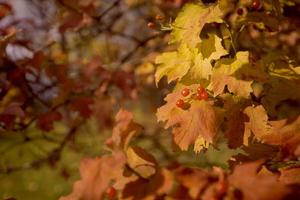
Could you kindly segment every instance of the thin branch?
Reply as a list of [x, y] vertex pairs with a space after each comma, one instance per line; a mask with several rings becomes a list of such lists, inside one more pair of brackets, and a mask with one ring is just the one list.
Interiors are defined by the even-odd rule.
[[98, 16], [93, 17], [93, 19], [100, 21], [98, 20], [100, 20], [108, 13], [114, 8], [119, 5], [121, 1], [119, 0], [117, 0], [113, 3], [105, 10]]
[[162, 35], [160, 34], [155, 34], [157, 35], [153, 35], [139, 42], [137, 46], [133, 49], [125, 56], [121, 59], [121, 64], [123, 64], [127, 62], [136, 52], [137, 50], [145, 45], [150, 41]]

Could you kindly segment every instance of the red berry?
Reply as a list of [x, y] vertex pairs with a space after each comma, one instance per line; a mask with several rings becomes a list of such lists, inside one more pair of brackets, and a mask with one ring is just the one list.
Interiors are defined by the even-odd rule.
[[150, 22], [147, 24], [148, 28], [152, 28], [151, 29], [155, 28], [155, 23], [151, 22]]
[[241, 16], [242, 14], [243, 16], [244, 10], [242, 8], [238, 8], [237, 10], [237, 14]]
[[196, 97], [198, 100], [202, 100], [201, 97], [201, 93], [197, 93], [196, 96]]
[[178, 99], [176, 103], [176, 106], [180, 108], [184, 108], [185, 103], [182, 99]]
[[181, 95], [185, 97], [189, 95], [190, 94], [190, 90], [187, 88], [186, 88], [181, 91]]
[[255, 10], [259, 10], [261, 8], [261, 4], [260, 0], [253, 0], [252, 3], [252, 8]]
[[114, 187], [110, 187], [106, 190], [106, 194], [109, 199], [114, 199], [116, 197], [117, 193], [116, 189]]
[[199, 94], [203, 92], [204, 91], [206, 90], [201, 86], [200, 85], [197, 89], [197, 91]]
[[208, 99], [208, 93], [205, 91], [204, 91], [201, 93], [200, 94], [201, 99], [206, 100]]
[[201, 92], [199, 92], [196, 94], [196, 98], [199, 100], [207, 100], [208, 98], [208, 94], [205, 90]]

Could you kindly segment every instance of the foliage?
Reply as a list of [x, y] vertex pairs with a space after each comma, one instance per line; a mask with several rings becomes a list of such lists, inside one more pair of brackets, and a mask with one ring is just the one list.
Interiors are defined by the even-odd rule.
[[[1, 30], [0, 99], [0, 172], [5, 179], [14, 179], [27, 170], [34, 170], [49, 173], [65, 180], [65, 188], [48, 199], [75, 200], [124, 199], [237, 199], [300, 199], [300, 94], [298, 90], [300, 81], [299, 30], [298, 2], [293, 0], [187, 1], [182, 0], [122, 1], [93, 0], [89, 1], [58, 0], [29, 4], [19, 4], [15, 1], [0, 3]], [[43, 19], [42, 11], [37, 19], [25, 13], [26, 17], [17, 18], [20, 5], [48, 11]], [[16, 197], [21, 199], [21, 194], [0, 191], [3, 198]]]

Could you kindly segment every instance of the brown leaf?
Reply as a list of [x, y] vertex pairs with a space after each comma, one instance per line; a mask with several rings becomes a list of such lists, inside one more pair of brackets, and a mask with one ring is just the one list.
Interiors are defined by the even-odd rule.
[[61, 197], [60, 200], [98, 200], [102, 199], [104, 194], [106, 190], [110, 185], [111, 181], [123, 176], [123, 168], [126, 162], [126, 156], [121, 152], [116, 152], [111, 155], [106, 155], [92, 159], [93, 158], [86, 158], [81, 161], [80, 166], [80, 170], [81, 180], [74, 182], [73, 189], [72, 193], [65, 197]]
[[282, 183], [277, 180], [277, 176], [274, 174], [257, 174], [258, 170], [262, 165], [262, 161], [257, 161], [236, 166], [233, 172], [229, 177], [229, 183], [233, 186], [238, 189], [242, 192], [243, 200], [271, 200], [269, 199], [276, 200], [282, 200], [290, 191], [290, 189]]
[[175, 143], [183, 150], [187, 150], [190, 144], [193, 144], [197, 138], [199, 136], [203, 137], [206, 141], [212, 143], [217, 133], [219, 127], [222, 121], [222, 116], [221, 111], [217, 109], [205, 101], [200, 101], [192, 104], [190, 109], [182, 114], [177, 120], [178, 127], [173, 127], [173, 135]]
[[106, 143], [108, 146], [114, 149], [121, 149], [126, 150], [130, 141], [131, 138], [142, 130], [142, 126], [134, 122], [133, 121], [133, 114], [128, 111], [121, 109], [117, 114], [115, 118], [115, 122], [116, 124], [113, 130], [112, 137], [107, 140]]
[[300, 116], [294, 118], [286, 119], [275, 121], [268, 121], [268, 116], [263, 106], [258, 106], [256, 107], [249, 107], [244, 111], [248, 116], [250, 120], [246, 123], [245, 134], [249, 135], [250, 130], [254, 135], [255, 137], [264, 143], [272, 145], [278, 145], [289, 151], [289, 153], [294, 153], [300, 143]]
[[154, 174], [155, 174], [156, 170], [156, 161], [154, 157], [150, 154], [146, 152], [146, 151], [139, 147], [129, 147], [126, 152], [127, 156], [127, 162], [130, 168], [140, 175], [140, 176], [144, 178], [148, 178]]
[[[195, 142], [198, 136], [203, 137], [206, 141], [211, 143], [216, 135], [223, 118], [222, 110], [218, 108], [211, 105], [211, 102], [203, 100], [192, 100], [189, 108], [184, 110], [180, 108], [176, 107], [176, 101], [180, 98], [184, 99], [181, 95], [179, 90], [170, 94], [165, 98], [166, 104], [158, 109], [157, 114], [158, 121], [166, 122], [165, 128], [173, 127], [173, 135], [175, 143], [179, 146], [181, 150], [187, 150], [189, 146]], [[192, 85], [188, 87], [192, 93], [196, 91], [199, 85]]]
[[[210, 174], [209, 171], [193, 169], [189, 168], [185, 168], [181, 167], [182, 168], [177, 169], [175, 175], [178, 182], [188, 189], [189, 196], [190, 196], [194, 199], [196, 199], [199, 195], [202, 190], [204, 190], [207, 185], [208, 183], [209, 185], [210, 180], [213, 179], [214, 174]], [[218, 178], [216, 177], [215, 177], [216, 179]]]
[[226, 94], [221, 97], [224, 101], [224, 109], [227, 111], [225, 115], [226, 122], [227, 120], [226, 127], [225, 136], [228, 140], [229, 147], [233, 148], [237, 148], [243, 144], [243, 139], [245, 127], [245, 123], [247, 120], [247, 116], [243, 113], [243, 109], [246, 107], [245, 103], [243, 103], [242, 99], [237, 97], [230, 94]]
[[165, 169], [161, 169], [153, 176], [149, 179], [146, 179], [140, 178], [127, 184], [126, 185], [122, 193], [122, 198], [127, 199], [137, 200], [144, 199], [156, 199], [155, 197], [160, 195], [167, 194], [170, 192], [173, 186], [173, 176], [171, 172], [169, 170]]

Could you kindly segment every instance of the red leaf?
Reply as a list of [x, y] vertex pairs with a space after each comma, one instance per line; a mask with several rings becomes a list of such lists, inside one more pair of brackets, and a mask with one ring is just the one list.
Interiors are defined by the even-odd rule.
[[71, 105], [72, 110], [78, 111], [82, 117], [87, 118], [89, 118], [91, 116], [92, 112], [90, 105], [94, 103], [93, 99], [92, 99], [88, 97], [80, 97], [72, 102]]
[[39, 116], [37, 122], [37, 127], [45, 131], [51, 131], [53, 128], [53, 123], [62, 119], [62, 115], [58, 112], [57, 111], [53, 111], [51, 112], [45, 113]]
[[12, 129], [13, 127], [14, 122], [15, 118], [15, 116], [10, 114], [0, 114], [0, 124], [3, 123], [3, 126], [7, 129]]

